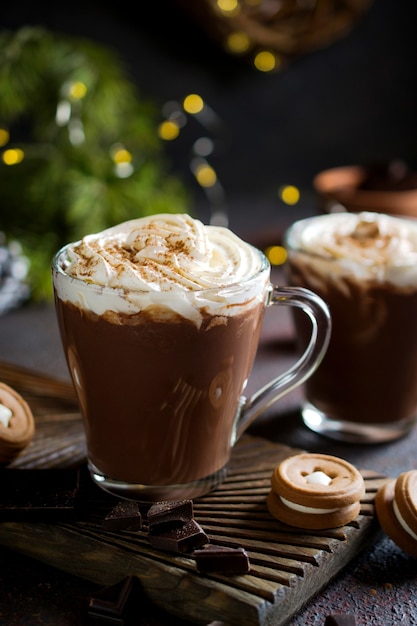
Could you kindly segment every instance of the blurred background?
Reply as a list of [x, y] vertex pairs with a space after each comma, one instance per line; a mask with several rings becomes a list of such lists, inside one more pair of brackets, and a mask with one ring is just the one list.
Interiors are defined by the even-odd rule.
[[[43, 131], [60, 148], [58, 158], [50, 159], [49, 168], [61, 162], [62, 170], [34, 170], [38, 183], [31, 214], [37, 239], [47, 240], [45, 222], [37, 233], [37, 224], [49, 219], [58, 203], [65, 212], [66, 194], [79, 213], [71, 209], [60, 239], [68, 239], [97, 226], [137, 214], [162, 210], [188, 210], [204, 221], [225, 223], [249, 240], [262, 247], [280, 242], [283, 230], [294, 220], [321, 210], [311, 181], [320, 170], [341, 165], [380, 163], [400, 159], [417, 169], [417, 96], [415, 86], [417, 4], [412, 0], [262, 0], [148, 0], [133, 7], [112, 1], [68, 3], [27, 2], [9, 3], [2, 7], [0, 22], [2, 34], [21, 32], [27, 26], [38, 27], [53, 35], [37, 60], [32, 51], [12, 94], [7, 87], [18, 72], [3, 69], [5, 56], [10, 60], [17, 43], [13, 38], [4, 44], [0, 77], [1, 99], [10, 103], [0, 111], [0, 120], [9, 134], [1, 149], [5, 152], [15, 140], [44, 143]], [[90, 73], [102, 78], [108, 89], [97, 93], [94, 107], [84, 119], [79, 115], [85, 137], [80, 139], [80, 126], [69, 127], [77, 98], [87, 112], [87, 98], [75, 88], [85, 83], [73, 78], [71, 95], [63, 97], [63, 87], [67, 86], [68, 59], [59, 47], [68, 38], [90, 42], [109, 51], [109, 59], [96, 57]], [[33, 187], [34, 172], [13, 174], [2, 159], [0, 178], [9, 195], [0, 200], [3, 230], [13, 230], [18, 212], [33, 201], [18, 194]], [[37, 73], [47, 73], [40, 63], [53, 65], [53, 77], [61, 92], [35, 104], [29, 88], [26, 109], [15, 115], [16, 92]], [[159, 166], [145, 178], [134, 178], [142, 166], [135, 157], [134, 136], [140, 138], [145, 159]], [[136, 88], [140, 107], [118, 110], [131, 84]], [[93, 221], [91, 207], [105, 196], [112, 208]], [[96, 171], [103, 150], [112, 152], [112, 171]], [[76, 166], [78, 177], [65, 180], [72, 168], [75, 152], [84, 141], [84, 151]], [[58, 109], [66, 139], [48, 129], [48, 114], [59, 127]], [[125, 134], [125, 140], [99, 135], [106, 128]], [[119, 62], [125, 83], [118, 81], [118, 68], [108, 77], [112, 61]], [[46, 263], [29, 244], [32, 265]], [[22, 222], [9, 235], [25, 241]], [[51, 228], [54, 235], [62, 227], [63, 215]], [[34, 141], [33, 117], [40, 128]], [[88, 132], [99, 140], [88, 146]], [[91, 178], [102, 183], [91, 191]], [[72, 108], [69, 114], [62, 102], [68, 100]], [[79, 51], [76, 42], [71, 52], [73, 59]], [[117, 186], [109, 181], [116, 171]], [[131, 116], [135, 123], [120, 125]], [[51, 247], [60, 242], [52, 236]], [[46, 203], [52, 206], [44, 216]], [[32, 86], [38, 95], [41, 87]]]

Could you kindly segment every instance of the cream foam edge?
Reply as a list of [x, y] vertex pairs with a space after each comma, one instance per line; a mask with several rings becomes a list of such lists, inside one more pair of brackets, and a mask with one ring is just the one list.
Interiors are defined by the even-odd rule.
[[[342, 212], [317, 216], [296, 222], [288, 231], [287, 236], [288, 247], [308, 256], [308, 263], [314, 267], [319, 273], [346, 275], [355, 275], [362, 280], [370, 279], [390, 283], [399, 287], [417, 286], [417, 220], [392, 216], [384, 214], [367, 212], [355, 213]], [[332, 241], [330, 237], [350, 235], [361, 220], [368, 220], [375, 221], [381, 229], [382, 233], [393, 235], [398, 243], [387, 256], [386, 262], [373, 264], [368, 256], [357, 254], [355, 258], [350, 258], [340, 252], [340, 247], [332, 256]]]
[[222, 287], [204, 290], [169, 292], [146, 291], [142, 290], [137, 292], [132, 291], [128, 293], [121, 289], [93, 285], [68, 275], [60, 265], [60, 258], [65, 254], [64, 249], [57, 256], [53, 267], [54, 285], [57, 297], [64, 302], [69, 302], [78, 308], [90, 311], [98, 315], [102, 315], [108, 311], [124, 315], [133, 315], [139, 312], [152, 307], [161, 306], [167, 307], [180, 316], [193, 322], [199, 327], [203, 318], [203, 313], [225, 317], [242, 314], [265, 300], [265, 295], [269, 282], [269, 267], [261, 252], [259, 254], [263, 261], [259, 270], [251, 277], [236, 285], [232, 284]]

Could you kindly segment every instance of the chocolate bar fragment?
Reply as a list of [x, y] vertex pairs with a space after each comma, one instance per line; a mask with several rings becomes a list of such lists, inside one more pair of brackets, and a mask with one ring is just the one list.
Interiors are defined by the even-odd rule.
[[163, 501], [153, 504], [149, 509], [147, 513], [147, 517], [149, 524], [149, 532], [153, 534], [155, 533], [159, 534], [165, 530], [181, 527], [193, 518], [193, 504], [192, 500], [180, 500], [176, 501]]
[[354, 614], [333, 614], [327, 616], [325, 622], [325, 626], [356, 626], [356, 621]]
[[79, 489], [80, 474], [78, 469], [5, 469], [0, 470], [1, 497], [0, 502], [0, 521], [73, 521], [76, 517], [76, 508]]
[[209, 540], [206, 534], [198, 523], [193, 518], [181, 526], [156, 534], [149, 534], [148, 537], [152, 546], [160, 550], [179, 553], [184, 553], [191, 552], [195, 549], [207, 544]]
[[104, 519], [102, 523], [102, 527], [107, 530], [117, 531], [122, 530], [140, 530], [142, 526], [142, 517], [140, 512], [138, 503], [125, 500], [127, 501], [121, 501], [114, 506]]
[[247, 553], [242, 547], [234, 548], [211, 544], [204, 548], [195, 550], [193, 554], [197, 566], [197, 570], [201, 573], [206, 573], [215, 572], [225, 574], [247, 574], [250, 570], [250, 561]]
[[136, 580], [133, 576], [130, 576], [113, 585], [99, 589], [97, 592], [90, 594], [89, 600], [88, 613], [89, 617], [102, 623], [107, 623], [121, 625], [125, 625], [128, 612], [128, 604], [135, 589], [139, 587]]

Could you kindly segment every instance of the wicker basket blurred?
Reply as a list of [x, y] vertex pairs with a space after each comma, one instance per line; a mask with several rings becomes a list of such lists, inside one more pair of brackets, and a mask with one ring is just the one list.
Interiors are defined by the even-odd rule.
[[346, 35], [358, 20], [371, 6], [373, 0], [198, 0], [177, 0], [178, 5], [195, 19], [209, 34], [218, 43], [229, 53], [242, 55], [252, 58], [260, 51], [267, 50], [277, 56], [280, 68], [289, 61], [330, 44]]

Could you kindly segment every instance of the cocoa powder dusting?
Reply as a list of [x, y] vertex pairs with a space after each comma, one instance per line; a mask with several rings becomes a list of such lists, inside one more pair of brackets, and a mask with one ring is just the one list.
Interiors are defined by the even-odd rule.
[[391, 239], [389, 235], [382, 235], [378, 225], [376, 222], [363, 221], [358, 223], [352, 234], [347, 236], [340, 235], [335, 239], [340, 246], [346, 239], [352, 244], [356, 245], [362, 248], [373, 247], [383, 248], [387, 247]]

